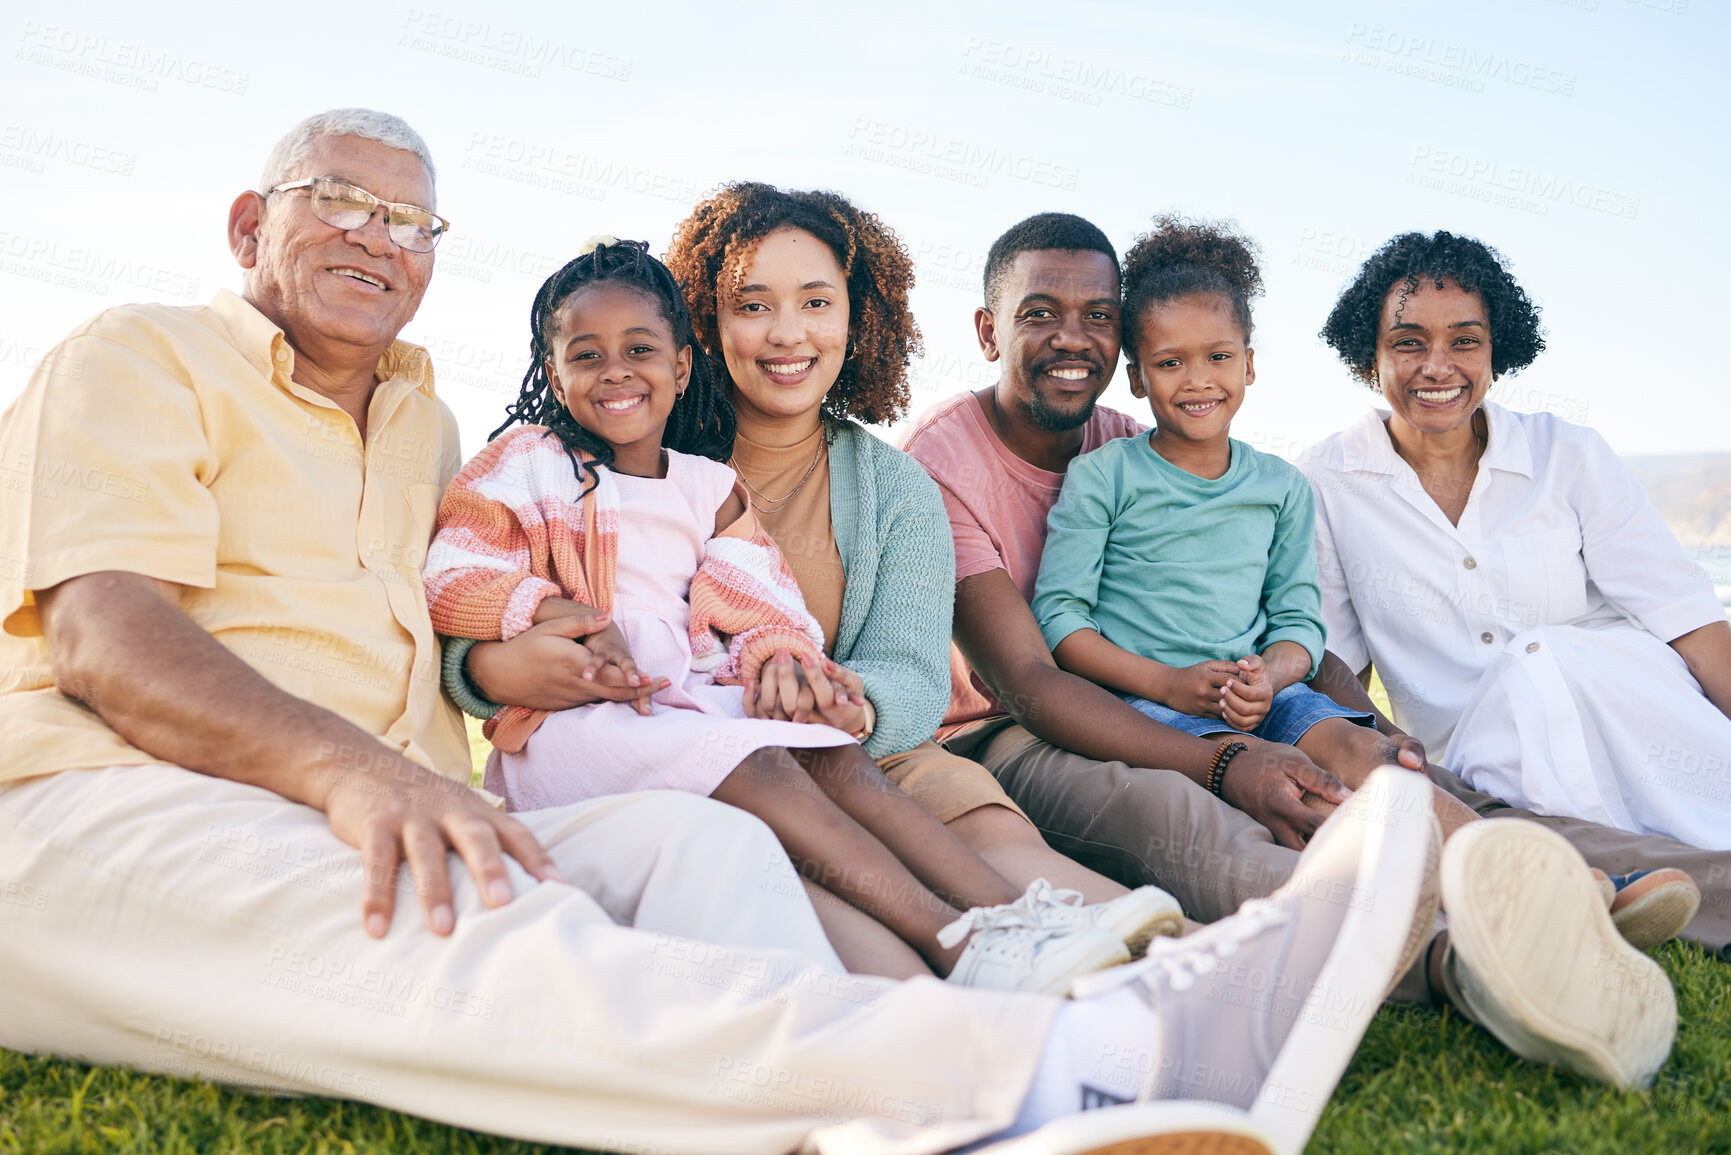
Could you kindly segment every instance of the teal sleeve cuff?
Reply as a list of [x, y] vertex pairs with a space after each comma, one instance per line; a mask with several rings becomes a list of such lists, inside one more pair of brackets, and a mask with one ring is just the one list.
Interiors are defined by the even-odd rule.
[[1083, 630], [1090, 630], [1097, 633], [1101, 632], [1095, 622], [1079, 613], [1065, 611], [1055, 614], [1050, 620], [1040, 622], [1040, 628], [1049, 650], [1055, 651], [1057, 645], [1073, 633]]
[[1320, 633], [1311, 627], [1289, 626], [1270, 631], [1259, 646], [1259, 653], [1266, 650], [1275, 643], [1281, 641], [1291, 641], [1304, 647], [1311, 658], [1310, 669], [1301, 681], [1307, 682], [1314, 678], [1319, 668], [1323, 652], [1323, 639]]
[[469, 652], [477, 643], [477, 639], [442, 637], [442, 681], [445, 692], [464, 714], [487, 720], [499, 712], [504, 707], [489, 701], [478, 692], [468, 677], [464, 664]]

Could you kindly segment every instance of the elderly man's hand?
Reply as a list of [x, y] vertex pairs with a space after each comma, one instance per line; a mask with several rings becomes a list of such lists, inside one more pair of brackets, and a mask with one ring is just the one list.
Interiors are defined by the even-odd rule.
[[337, 755], [334, 768], [318, 772], [329, 784], [319, 801], [335, 835], [361, 851], [365, 880], [363, 915], [367, 933], [380, 938], [388, 931], [394, 910], [398, 870], [406, 863], [413, 874], [427, 924], [436, 935], [450, 934], [455, 922], [446, 854], [455, 849], [474, 879], [482, 900], [490, 909], [509, 903], [514, 893], [503, 859], [507, 853], [541, 881], [564, 881], [552, 859], [523, 824], [491, 807], [466, 786], [396, 756], [375, 744], [374, 748]]
[[283, 692], [178, 609], [180, 587], [130, 572], [105, 571], [74, 578], [36, 594], [58, 687], [93, 710], [121, 736], [171, 765], [268, 789], [289, 800], [323, 810], [336, 836], [361, 850], [366, 877], [364, 916], [368, 932], [382, 936], [391, 924], [397, 868], [406, 860], [414, 872], [429, 927], [447, 935], [454, 925], [445, 852], [453, 848], [462, 856], [487, 906], [498, 906], [513, 897], [502, 855], [509, 854], [538, 880], [559, 881], [556, 865], [523, 825], [490, 807], [463, 784], [415, 764], [335, 713]]

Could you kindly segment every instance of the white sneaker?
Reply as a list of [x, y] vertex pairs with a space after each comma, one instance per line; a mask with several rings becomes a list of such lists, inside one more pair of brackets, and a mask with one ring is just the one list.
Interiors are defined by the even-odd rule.
[[1183, 911], [1176, 899], [1158, 887], [1144, 886], [1107, 902], [1084, 905], [1082, 893], [1072, 889], [1055, 889], [1044, 879], [1036, 879], [1023, 899], [1038, 906], [1044, 919], [1055, 924], [1103, 930], [1124, 943], [1132, 958], [1141, 957], [1151, 939], [1157, 936], [1182, 936], [1185, 926]]
[[1274, 1141], [1241, 1110], [1191, 1101], [1131, 1104], [1084, 1111], [1057, 1119], [1025, 1135], [998, 1143], [967, 1149], [975, 1155], [1277, 1155]]
[[[1060, 925], [1042, 917], [1044, 904], [1033, 899], [1033, 886], [1018, 901], [998, 906], [973, 908], [938, 933], [939, 944], [949, 949], [968, 937], [968, 942], [947, 980], [967, 986], [1065, 996], [1075, 978], [1130, 960], [1122, 941], [1102, 930], [1074, 925]], [[1035, 884], [1050, 887], [1042, 879]]]
[[1144, 961], [1080, 980], [1073, 991], [1078, 999], [1131, 982], [1150, 1004], [1157, 1024], [1150, 1070], [1140, 1099], [1207, 1099], [1245, 1110], [1284, 1153], [1301, 1151], [1376, 1010], [1429, 934], [1436, 912], [1441, 833], [1434, 819], [1429, 780], [1409, 770], [1381, 768], [1317, 831], [1288, 882], [1267, 899], [1249, 901], [1235, 915], [1179, 939], [1156, 939]]
[[1443, 854], [1441, 881], [1449, 920], [1450, 950], [1444, 961], [1444, 985], [1454, 1002], [1519, 1056], [1542, 1063], [1552, 1063], [1620, 1088], [1645, 1088], [1669, 1055], [1677, 1025], [1675, 995], [1662, 967], [1622, 939], [1581, 857], [1560, 835], [1538, 824], [1516, 819], [1496, 819], [1466, 825], [1452, 836]]

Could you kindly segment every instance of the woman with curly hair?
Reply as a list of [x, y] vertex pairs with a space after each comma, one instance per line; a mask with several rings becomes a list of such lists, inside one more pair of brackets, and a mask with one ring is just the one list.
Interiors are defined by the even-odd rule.
[[[1101, 925], [1138, 946], [1152, 933], [1176, 933], [1183, 925], [1176, 901], [1151, 886], [1133, 892], [1053, 851], [985, 768], [944, 751], [931, 740], [949, 701], [949, 644], [953, 599], [953, 543], [940, 495], [919, 464], [863, 427], [899, 420], [908, 405], [907, 373], [922, 340], [907, 303], [914, 276], [911, 259], [892, 230], [833, 191], [783, 191], [765, 183], [727, 184], [698, 206], [676, 231], [666, 262], [684, 286], [698, 339], [734, 402], [739, 426], [731, 462], [745, 485], [760, 522], [784, 553], [812, 613], [823, 628], [828, 656], [861, 677], [873, 716], [862, 743], [887, 775], [1017, 886], [1042, 878], [1080, 894]], [[802, 718], [813, 706], [802, 668], [791, 659], [766, 666], [747, 707], [766, 718]], [[818, 911], [850, 964], [866, 945], [848, 909], [818, 896]], [[872, 969], [902, 974], [915, 960], [876, 953]], [[897, 945], [872, 936], [887, 952]]]
[[1545, 413], [1516, 413], [1485, 399], [1493, 380], [1527, 367], [1544, 348], [1537, 308], [1489, 246], [1440, 231], [1398, 235], [1373, 255], [1340, 298], [1321, 333], [1357, 377], [1388, 404], [1311, 449], [1302, 463], [1317, 497], [1316, 531], [1328, 647], [1367, 683], [1373, 667], [1387, 688], [1395, 720], [1474, 788], [1539, 813], [1576, 817], [1720, 851], [1731, 846], [1731, 626], [1709, 583], [1683, 552], [1638, 483], [1598, 434]]

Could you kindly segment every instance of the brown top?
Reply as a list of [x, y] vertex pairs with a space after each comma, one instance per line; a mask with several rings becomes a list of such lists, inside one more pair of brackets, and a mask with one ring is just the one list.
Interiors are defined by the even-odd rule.
[[829, 497], [830, 473], [827, 446], [822, 425], [803, 441], [784, 448], [761, 445], [738, 434], [731, 463], [744, 482], [760, 523], [785, 555], [808, 608], [823, 630], [826, 653], [833, 653], [845, 587], [845, 576], [832, 525]]

